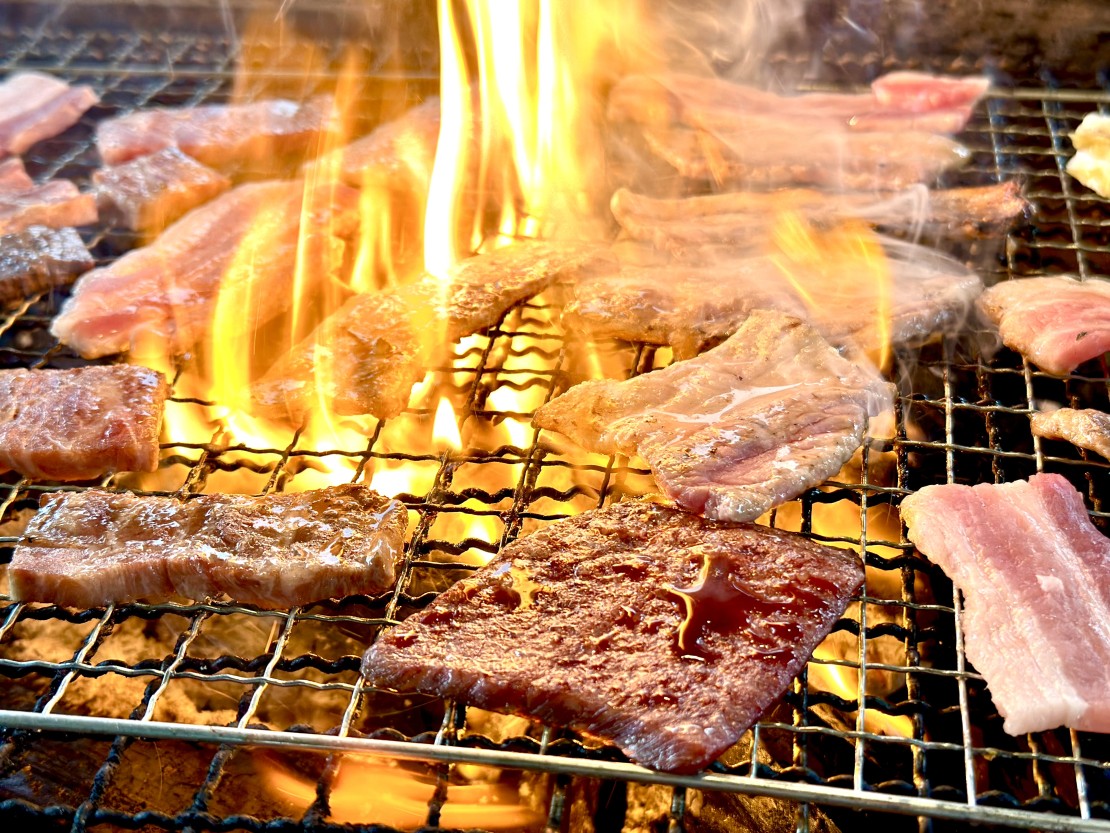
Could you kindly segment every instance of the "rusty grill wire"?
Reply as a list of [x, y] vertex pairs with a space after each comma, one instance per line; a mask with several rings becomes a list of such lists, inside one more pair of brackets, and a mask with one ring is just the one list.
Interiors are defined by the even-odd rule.
[[[1041, 400], [1108, 410], [1110, 374], [1104, 357], [1062, 380], [1041, 373], [1007, 350], [984, 354], [985, 333], [972, 332], [896, 357], [895, 378], [901, 379], [895, 438], [867, 443], [861, 483], [831, 483], [797, 500], [796, 527], [812, 535], [827, 508], [849, 501], [861, 522], [862, 534], [814, 537], [857, 546], [873, 571], [895, 580], [894, 599], [863, 594], [861, 621], [845, 619], [836, 627], [856, 640], [855, 658], [810, 663], [904, 673], [906, 684], [888, 699], [864, 689], [853, 699], [809, 689], [804, 672], [779, 709], [755, 727], [750, 754], [699, 777], [667, 776], [628, 765], [618, 753], [549, 727], [494, 740], [475, 727], [462, 704], [427, 704], [422, 728], [389, 716], [388, 699], [364, 689], [358, 672], [361, 649], [376, 631], [474, 565], [467, 552], [495, 553], [501, 544], [554, 519], [650, 490], [650, 475], [620, 456], [595, 465], [530, 431], [531, 444], [422, 454], [382, 446], [380, 425], [359, 448], [304, 450], [295, 431], [283, 447], [259, 448], [205, 444], [164, 445], [162, 468], [176, 476], [177, 492], [218, 490], [221, 478], [248, 473], [260, 493], [281, 489], [324, 457], [343, 456], [355, 463], [355, 480], [368, 468], [403, 459], [424, 469], [428, 488], [400, 496], [415, 518], [396, 592], [381, 598], [360, 598], [271, 613], [229, 603], [133, 605], [78, 612], [0, 599], [0, 684], [4, 684], [2, 775], [18, 771], [37, 747], [105, 736], [84, 790], [69, 802], [38, 803], [20, 796], [0, 800], [0, 814], [49, 820], [80, 830], [100, 824], [171, 829], [341, 829], [327, 817], [337, 758], [314, 774], [316, 798], [301, 818], [245, 814], [227, 786], [249, 743], [328, 753], [363, 749], [429, 762], [437, 786], [424, 822], [434, 828], [452, 796], [451, 763], [477, 763], [550, 773], [547, 829], [566, 824], [577, 786], [588, 777], [609, 778], [615, 823], [622, 823], [621, 782], [653, 783], [671, 789], [669, 824], [682, 830], [690, 791], [762, 794], [797, 800], [799, 828], [808, 827], [813, 807], [895, 811], [920, 830], [968, 820], [1047, 830], [1110, 830], [1110, 747], [1101, 736], [1059, 730], [1014, 739], [1004, 734], [982, 679], [966, 665], [958, 625], [960, 606], [943, 574], [916, 554], [904, 537], [867, 534], [876, 517], [915, 489], [936, 482], [1001, 482], [1048, 470], [1062, 473], [1085, 494], [1094, 522], [1107, 531], [1108, 463], [1066, 444], [1039, 440], [1030, 434], [1028, 416]], [[1008, 235], [984, 270], [988, 280], [1039, 274], [1066, 274], [1082, 278], [1110, 274], [1110, 218], [1105, 204], [1064, 174], [1069, 133], [1089, 110], [1110, 111], [1110, 91], [997, 90], [982, 104], [963, 138], [976, 155], [958, 181], [1022, 180], [1035, 215]], [[47, 23], [32, 28], [0, 28], [0, 73], [38, 67], [95, 87], [104, 101], [67, 134], [34, 147], [27, 166], [39, 179], [63, 175], [84, 184], [98, 160], [90, 138], [96, 120], [140, 107], [226, 100], [237, 57], [233, 38], [65, 28]], [[566, 385], [575, 349], [557, 326], [558, 298], [522, 303], [443, 370], [471, 426], [493, 425], [511, 415], [490, 406], [487, 395], [499, 386], [536, 391], [544, 401]], [[183, 785], [188, 797], [174, 806], [122, 807], [116, 788], [140, 739], [192, 740], [208, 762]], [[46, 332], [61, 292], [27, 300], [0, 318], [0, 366], [63, 367], [81, 363]], [[7, 475], [0, 486], [0, 531], [13, 529], [52, 487]], [[435, 91], [435, 72], [399, 74], [370, 58], [368, 80], [416, 97]], [[604, 342], [598, 354], [633, 376], [661, 362], [651, 348]], [[167, 650], [121, 661], [123, 633], [157, 630]], [[134, 241], [110, 229], [87, 238], [99, 261], [108, 262]], [[912, 736], [888, 737], [868, 729], [867, 714], [908, 717]], [[97, 704], [112, 720], [80, 717], [104, 681], [130, 695]], [[875, 662], [868, 644], [885, 636], [901, 644], [903, 663]], [[222, 706], [183, 719], [172, 711], [200, 691]], [[489, 535], [463, 537], [456, 519], [488, 518]], [[891, 478], [870, 483], [868, 462], [892, 461]], [[35, 694], [24, 705], [11, 700], [16, 683]], [[200, 408], [198, 401], [175, 395], [169, 408]], [[231, 630], [249, 634], [234, 652], [226, 648]], [[425, 426], [430, 415], [414, 410], [400, 417]], [[34, 641], [45, 627], [52, 636], [49, 651]], [[15, 537], [2, 538], [8, 558]]]

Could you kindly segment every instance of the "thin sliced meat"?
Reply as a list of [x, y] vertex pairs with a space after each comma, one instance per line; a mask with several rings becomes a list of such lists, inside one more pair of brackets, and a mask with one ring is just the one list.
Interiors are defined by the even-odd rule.
[[86, 608], [140, 601], [161, 601], [176, 595], [198, 600], [227, 594], [232, 600], [271, 609], [283, 609], [328, 598], [386, 592], [394, 583], [408, 518], [403, 505], [360, 485], [347, 485], [294, 494], [275, 494], [259, 497], [219, 494], [200, 495], [187, 500], [94, 490], [45, 496], [15, 553], [8, 569], [14, 599]]
[[609, 118], [651, 125], [675, 124], [715, 131], [752, 132], [771, 126], [818, 135], [834, 130], [864, 132], [869, 131], [955, 133], [963, 129], [978, 101], [985, 95], [991, 83], [984, 77], [944, 77], [912, 72], [896, 72], [877, 78], [868, 94], [808, 93], [780, 95], [714, 78], [676, 73], [653, 76], [635, 75], [622, 79], [609, 94]]
[[784, 690], [835, 623], [864, 578], [858, 557], [776, 529], [716, 524], [661, 505], [628, 502], [564, 519], [512, 544], [474, 576], [456, 584], [425, 609], [385, 632], [366, 654], [362, 671], [371, 685], [457, 698], [474, 707], [522, 714], [555, 726], [567, 726], [614, 742], [637, 763], [662, 770], [696, 773], [724, 753]]
[[848, 218], [861, 219], [876, 227], [923, 231], [978, 238], [1005, 228], [1029, 208], [1015, 182], [987, 186], [934, 190], [918, 187], [894, 194], [832, 193], [808, 189], [791, 189], [766, 192], [742, 191], [674, 199], [658, 199], [619, 189], [611, 200], [611, 212], [628, 235], [681, 257], [706, 245], [725, 244], [735, 248], [738, 253], [763, 247], [776, 225], [784, 222], [784, 215], [797, 216], [810, 223], [825, 223]]
[[98, 217], [96, 199], [90, 194], [82, 194], [73, 182], [66, 180], [53, 180], [38, 186], [33, 184], [27, 188], [0, 188], [0, 234], [11, 234], [26, 230], [32, 226], [43, 226], [57, 229], [96, 224]]
[[0, 156], [21, 154], [39, 141], [55, 136], [75, 124], [85, 112], [99, 101], [99, 97], [90, 87], [82, 85], [72, 87], [65, 82], [43, 73], [28, 71], [9, 76], [0, 86]]
[[105, 222], [135, 231], [158, 232], [193, 208], [207, 202], [230, 188], [230, 180], [186, 155], [174, 146], [133, 160], [124, 164], [95, 171], [92, 176], [98, 206]]
[[71, 228], [53, 229], [40, 226], [32, 226], [20, 232], [0, 237], [0, 303], [6, 304], [32, 296], [44, 291], [69, 284], [79, 275], [93, 268], [95, 262], [78, 233]]
[[[358, 193], [344, 186], [306, 190], [302, 182], [274, 181], [241, 185], [185, 215], [148, 246], [133, 251], [83, 277], [50, 328], [53, 335], [88, 359], [125, 352], [146, 338], [156, 339], [175, 353], [184, 353], [208, 332], [218, 297], [243, 313], [240, 322], [246, 333], [290, 309], [294, 298], [294, 280], [300, 262], [307, 296], [335, 276], [342, 263], [345, 240], [356, 232], [358, 221]], [[249, 262], [250, 268], [235, 267]]]
[[1044, 438], [1065, 440], [1077, 446], [1094, 452], [1110, 460], [1110, 415], [1093, 409], [1081, 409], [1061, 408], [1055, 411], [1032, 414], [1031, 425], [1033, 434]]
[[638, 454], [646, 460], [662, 492], [683, 508], [715, 520], [748, 521], [812, 488], [838, 472], [861, 444], [870, 418], [892, 406], [892, 388], [872, 368], [843, 359], [813, 328], [798, 319], [778, 312], [755, 310], [726, 342], [698, 357], [621, 383], [609, 380], [584, 382], [539, 408], [532, 423], [538, 428], [556, 430], [594, 452]]
[[34, 182], [28, 174], [22, 160], [17, 157], [0, 161], [0, 190], [23, 190], [34, 187]]
[[902, 511], [910, 539], [924, 555], [939, 565], [964, 595], [962, 622], [967, 657], [984, 677], [995, 705], [1004, 719], [1004, 730], [1013, 736], [1063, 726], [1094, 732], [1110, 732], [1110, 542], [1092, 525], [1081, 496], [1061, 475], [1038, 473], [1027, 481], [999, 484], [929, 486], [903, 500]]
[[268, 99], [245, 104], [227, 104], [145, 109], [103, 121], [97, 126], [96, 143], [105, 164], [118, 165], [140, 156], [175, 147], [205, 165], [219, 169], [230, 169], [275, 158], [303, 156], [340, 127], [333, 99], [329, 96], [319, 96], [300, 102], [284, 99]]
[[557, 280], [574, 278], [610, 264], [608, 255], [597, 245], [549, 242], [525, 242], [466, 259], [451, 270], [445, 282], [429, 275], [413, 283], [382, 292], [357, 295], [321, 324], [319, 328], [283, 357], [252, 387], [255, 406], [270, 414], [287, 415], [297, 422], [321, 397], [335, 413], [347, 415], [371, 414], [383, 419], [398, 415], [407, 404], [413, 385], [420, 381], [435, 355], [464, 336], [492, 327], [510, 307], [542, 291]]
[[120, 471], [155, 471], [159, 457], [159, 435], [168, 385], [162, 374], [144, 367], [122, 365], [61, 370], [0, 370], [0, 471], [17, 471], [28, 478], [52, 480], [85, 480]]
[[982, 314], [997, 327], [1004, 344], [1020, 353], [1043, 370], [1055, 375], [1066, 375], [1083, 362], [1100, 356], [1110, 349], [1110, 281], [1095, 279], [1081, 281], [1063, 277], [1040, 277], [1005, 281], [986, 290], [979, 299], [978, 306]]

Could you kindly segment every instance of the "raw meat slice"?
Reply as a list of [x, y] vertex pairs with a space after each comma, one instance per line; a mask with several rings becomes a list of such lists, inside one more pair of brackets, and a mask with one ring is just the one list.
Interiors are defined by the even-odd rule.
[[52, 180], [40, 186], [32, 185], [26, 188], [0, 188], [0, 234], [12, 234], [23, 231], [32, 226], [41, 226], [60, 229], [95, 224], [99, 218], [95, 198], [89, 194], [82, 194], [74, 183], [67, 180]]
[[0, 86], [0, 156], [21, 154], [39, 141], [55, 136], [75, 124], [85, 112], [100, 100], [90, 87], [82, 85], [72, 87], [63, 81], [39, 72], [27, 71], [9, 76]]
[[100, 155], [106, 164], [118, 165], [140, 156], [175, 147], [202, 164], [219, 169], [235, 168], [254, 162], [275, 158], [303, 155], [340, 127], [333, 99], [329, 96], [318, 96], [303, 102], [280, 99], [268, 99], [245, 104], [228, 104], [146, 109], [103, 121], [97, 126], [96, 139]]
[[978, 306], [983, 315], [997, 327], [1004, 344], [1017, 351], [1046, 372], [1056, 375], [1066, 375], [1085, 361], [1100, 356], [1110, 349], [1110, 281], [1095, 279], [1081, 281], [1063, 277], [1039, 277], [1005, 281], [988, 289], [979, 297]]
[[155, 471], [159, 457], [159, 433], [168, 386], [162, 374], [144, 367], [122, 365], [61, 370], [0, 370], [0, 471], [16, 471], [29, 478], [52, 480], [85, 480], [120, 471]]
[[698, 357], [621, 383], [609, 380], [584, 382], [542, 406], [533, 417], [535, 427], [557, 431], [595, 452], [638, 454], [647, 461], [663, 493], [683, 508], [715, 520], [748, 521], [818, 485], [839, 471], [861, 444], [869, 419], [892, 406], [892, 389], [872, 368], [843, 359], [813, 328], [798, 319], [778, 312], [755, 310], [726, 342]]
[[667, 507], [631, 501], [562, 520], [513, 543], [474, 576], [456, 584], [424, 610], [385, 632], [366, 654], [362, 671], [371, 685], [457, 698], [475, 707], [514, 712], [612, 740], [638, 764], [675, 772], [698, 772], [726, 751], [782, 692], [835, 623], [864, 578], [858, 557], [788, 533], [761, 527], [719, 525]]
[[1031, 424], [1033, 434], [1044, 438], [1065, 440], [1079, 447], [1096, 452], [1105, 458], [1110, 459], [1110, 415], [1093, 409], [1081, 409], [1062, 408], [1054, 411], [1036, 413], [1032, 415]]
[[76, 231], [70, 228], [52, 229], [39, 226], [32, 226], [24, 231], [0, 237], [0, 303], [7, 304], [47, 290], [69, 284], [75, 277], [93, 268], [95, 262]]
[[303, 341], [275, 363], [253, 387], [254, 404], [269, 414], [287, 415], [297, 422], [321, 395], [335, 413], [347, 415], [371, 414], [380, 418], [394, 417], [406, 407], [413, 385], [421, 379], [435, 354], [465, 336], [493, 326], [511, 306], [535, 295], [559, 279], [576, 277], [610, 262], [600, 246], [551, 242], [526, 242], [464, 260], [452, 269], [446, 281], [428, 275], [412, 284], [352, 298]]
[[23, 190], [34, 187], [34, 182], [28, 174], [21, 159], [17, 158], [10, 158], [0, 162], [0, 190]]
[[192, 209], [212, 199], [230, 188], [231, 184], [229, 179], [187, 156], [174, 146], [155, 153], [140, 157], [124, 164], [95, 171], [92, 176], [98, 206], [105, 222], [136, 231], [153, 232], [159, 231]]
[[359, 594], [381, 594], [393, 585], [408, 519], [403, 505], [360, 485], [346, 485], [295, 494], [277, 494], [260, 497], [218, 494], [201, 495], [187, 500], [94, 490], [46, 496], [14, 554], [9, 570], [13, 598], [84, 609], [141, 600], [158, 601], [177, 595], [198, 600], [225, 594], [235, 601], [270, 609], [288, 608], [328, 598]]
[[[344, 185], [307, 190], [301, 182], [275, 181], [241, 185], [183, 216], [152, 243], [82, 277], [50, 329], [53, 335], [88, 359], [127, 351], [144, 338], [154, 338], [179, 355], [207, 334], [219, 294], [227, 293], [229, 308], [243, 310], [242, 327], [256, 328], [291, 308], [294, 297], [293, 285], [300, 261], [306, 295], [333, 278], [342, 261], [344, 239], [356, 233], [358, 222], [358, 194]], [[233, 267], [249, 261], [250, 269]], [[302, 228], [306, 216], [311, 226]]]
[[939, 565], [964, 595], [962, 622], [967, 657], [982, 674], [1009, 735], [1052, 729], [1062, 725], [1085, 731], [1110, 732], [1110, 568], [1110, 542], [1093, 527], [1079, 493], [1061, 475], [1038, 473], [1026, 481], [998, 484], [928, 486], [903, 500], [902, 511], [910, 539], [924, 555]]

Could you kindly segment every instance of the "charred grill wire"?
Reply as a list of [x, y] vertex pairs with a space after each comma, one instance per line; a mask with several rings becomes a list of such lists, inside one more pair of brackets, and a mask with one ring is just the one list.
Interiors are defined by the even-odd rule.
[[[416, 514], [401, 580], [389, 596], [275, 612], [228, 604], [129, 606], [79, 612], [0, 601], [0, 686], [34, 690], [24, 704], [4, 695], [0, 815], [84, 828], [99, 824], [170, 829], [302, 830], [301, 819], [250, 814], [228, 801], [250, 743], [269, 742], [321, 754], [364, 749], [433, 762], [436, 790], [425, 819], [431, 826], [452, 803], [451, 763], [480, 763], [554, 773], [546, 806], [551, 830], [571, 819], [575, 793], [589, 776], [607, 779], [608, 812], [620, 819], [635, 781], [671, 788], [670, 823], [679, 830], [692, 793], [757, 793], [799, 800], [798, 825], [810, 823], [809, 801], [832, 813], [883, 810], [906, 814], [883, 820], [925, 830], [946, 820], [989, 822], [1043, 830], [1110, 830], [1110, 745], [1104, 737], [1060, 730], [1017, 739], [1006, 737], [981, 679], [965, 666], [950, 583], [889, 526], [874, 521], [908, 493], [930, 483], [1011, 481], [1043, 470], [1063, 473], [1086, 496], [1096, 524], [1110, 532], [1110, 464], [1094, 455], [1031, 435], [1027, 417], [1042, 401], [1110, 410], [1110, 370], [1103, 359], [1062, 380], [1043, 374], [1006, 349], [983, 359], [984, 334], [974, 332], [921, 350], [897, 353], [893, 378], [902, 380], [893, 440], [873, 440], [864, 450], [863, 483], [836, 483], [809, 492], [775, 520], [810, 533], [844, 500], [864, 522], [861, 534], [814, 536], [862, 547], [872, 574], [898, 590], [886, 599], [867, 594], [862, 622], [843, 620], [837, 630], [856, 645], [846, 660], [814, 660], [814, 666], [905, 673], [906, 685], [885, 698], [864, 690], [851, 698], [795, 685], [781, 708], [759, 724], [750, 755], [716, 765], [709, 780], [643, 773], [616, 760], [613, 752], [552, 731], [493, 740], [456, 704], [417, 725], [406, 712], [396, 720], [374, 719], [358, 674], [361, 644], [469, 568], [454, 559], [469, 550], [493, 554], [503, 542], [555, 519], [645, 491], [651, 480], [621, 457], [598, 464], [559, 450], [531, 431], [526, 446], [472, 447], [459, 452], [412, 453], [383, 446], [378, 428], [362, 446], [319, 451], [301, 448], [295, 431], [281, 448], [251, 448], [213, 443], [163, 446], [163, 466], [176, 474], [179, 494], [202, 491], [209, 479], [242, 472], [256, 479], [258, 492], [281, 490], [290, 479], [335, 454], [355, 463], [355, 479], [368, 467], [406, 460], [425, 471], [427, 488], [399, 496]], [[1110, 275], [1110, 223], [1100, 202], [1064, 174], [1070, 133], [1089, 110], [1110, 111], [1110, 85], [1100, 92], [1077, 92], [1047, 87], [995, 91], [978, 109], [963, 138], [974, 153], [972, 164], [949, 184], [978, 184], [1020, 178], [1036, 213], [1003, 240], [983, 275], [986, 280], [1043, 274]], [[32, 25], [0, 25], [0, 73], [35, 67], [96, 88], [104, 102], [64, 136], [39, 144], [26, 161], [35, 178], [66, 177], [85, 185], [98, 162], [91, 138], [95, 120], [147, 106], [227, 101], [239, 53], [236, 39], [220, 28], [205, 36], [65, 26], [60, 5]], [[517, 305], [496, 327], [441, 371], [475, 433], [506, 418], [531, 417], [496, 409], [487, 395], [498, 386], [537, 391], [547, 400], [567, 385], [583, 346], [564, 339], [555, 295]], [[0, 367], [70, 367], [84, 363], [52, 341], [47, 329], [64, 296], [56, 291], [0, 315]], [[175, 803], [143, 809], [121, 807], [116, 789], [147, 740], [194, 741], [201, 766], [176, 769]], [[83, 787], [46, 803], [10, 787], [13, 778], [41, 746], [93, 749]], [[414, 49], [399, 56], [367, 52], [367, 97], [417, 99], [436, 91], [434, 53]], [[74, 716], [86, 691], [109, 678], [123, 679], [134, 698], [109, 707], [129, 723], [83, 722]], [[34, 507], [45, 488], [8, 475], [0, 486], [0, 523], [7, 527]], [[320, 756], [310, 775], [318, 796], [303, 819], [317, 829], [341, 829], [326, 819], [337, 760]], [[661, 362], [652, 347], [601, 343], [598, 360], [633, 376]], [[114, 641], [127, 629], [169, 633], [168, 649], [132, 663], [116, 658]], [[222, 718], [164, 720], [182, 692], [209, 691]], [[308, 97], [332, 80], [323, 72], [314, 77], [254, 77], [259, 86]], [[110, 229], [86, 240], [102, 264], [134, 243], [125, 231]], [[261, 709], [279, 716], [285, 699], [297, 704], [278, 732], [253, 730]], [[907, 718], [910, 737], [878, 734], [868, 715]], [[902, 661], [892, 665], [870, 655], [868, 645], [883, 638], [899, 643]], [[484, 518], [494, 532], [487, 539], [464, 535], [457, 519]], [[253, 636], [231, 651], [220, 635], [233, 626]], [[32, 636], [52, 627], [56, 645], [40, 652]], [[418, 424], [431, 414], [411, 411], [398, 418]], [[197, 401], [176, 395], [170, 407], [197, 407]], [[338, 632], [334, 651], [319, 647]], [[7, 558], [16, 538], [2, 538]], [[869, 483], [868, 468], [885, 478]]]

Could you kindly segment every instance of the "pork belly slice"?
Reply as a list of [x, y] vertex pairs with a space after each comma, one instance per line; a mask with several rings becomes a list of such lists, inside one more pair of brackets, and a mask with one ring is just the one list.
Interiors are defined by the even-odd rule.
[[303, 155], [328, 135], [339, 130], [338, 116], [331, 96], [319, 96], [300, 102], [284, 99], [267, 99], [245, 104], [223, 104], [141, 110], [99, 122], [96, 133], [97, 148], [107, 165], [118, 165], [140, 156], [175, 147], [205, 165], [219, 169], [231, 169], [262, 160]]
[[17, 471], [28, 478], [51, 480], [85, 480], [120, 471], [155, 471], [159, 457], [159, 433], [168, 386], [162, 374], [144, 367], [122, 365], [61, 370], [34, 370], [16, 369], [0, 371], [0, 472]]
[[82, 194], [73, 182], [66, 180], [52, 180], [41, 185], [19, 190], [0, 188], [0, 234], [11, 234], [22, 231], [32, 226], [43, 226], [53, 228], [65, 228], [95, 224], [98, 219], [96, 200], [91, 194]]
[[1054, 411], [1036, 413], [1032, 415], [1031, 424], [1033, 434], [1044, 438], [1065, 440], [1077, 446], [1094, 452], [1110, 460], [1110, 415], [1094, 409], [1081, 409], [1061, 408]]
[[921, 228], [930, 232], [978, 238], [1006, 227], [1029, 208], [1015, 182], [931, 191], [918, 187], [899, 192], [873, 194], [853, 192], [835, 193], [799, 188], [767, 192], [741, 191], [673, 199], [648, 197], [620, 188], [611, 199], [611, 212], [628, 235], [680, 257], [703, 246], [721, 244], [735, 247], [739, 252], [761, 248], [787, 213], [811, 223], [826, 223], [849, 218], [859, 219], [877, 227], [896, 229]]
[[1003, 343], [1048, 373], [1061, 376], [1068, 374], [1083, 362], [1100, 356], [1110, 349], [1110, 281], [1095, 279], [1081, 281], [1063, 277], [1038, 277], [1005, 281], [987, 289], [978, 300], [978, 307], [983, 316], [997, 327]]
[[55, 136], [75, 124], [85, 112], [99, 101], [99, 97], [90, 87], [82, 85], [72, 87], [63, 81], [39, 72], [27, 71], [9, 76], [0, 86], [0, 156], [21, 154], [39, 141]]
[[826, 480], [840, 470], [862, 442], [870, 418], [892, 406], [892, 389], [872, 367], [847, 361], [810, 326], [789, 314], [755, 309], [727, 341], [700, 356], [627, 381], [600, 380], [580, 384], [542, 406], [535, 414], [533, 426], [560, 432], [587, 449], [604, 454], [638, 454], [648, 463], [662, 492], [682, 508], [718, 521], [749, 521]]
[[472, 577], [457, 583], [422, 611], [383, 633], [364, 657], [363, 672], [370, 685], [456, 698], [476, 707], [525, 715], [556, 726], [566, 726], [612, 741], [638, 764], [674, 772], [698, 772], [726, 751], [784, 690], [843, 612], [864, 577], [858, 558], [792, 534], [762, 527], [716, 524], [668, 507], [630, 501], [561, 520], [511, 544]]
[[1036, 474], [1027, 481], [998, 484], [929, 486], [902, 501], [902, 515], [908, 526], [910, 539], [923, 554], [941, 567], [965, 597], [962, 624], [967, 657], [983, 676], [1008, 734], [1017, 735], [1065, 726], [1083, 731], [1110, 732], [1110, 554], [1110, 542], [1092, 525], [1080, 495], [1064, 477], [1054, 474]]
[[298, 420], [322, 396], [335, 413], [391, 418], [405, 409], [413, 385], [422, 379], [434, 356], [463, 337], [494, 326], [510, 307], [544, 290], [557, 280], [573, 278], [610, 265], [609, 256], [600, 246], [554, 242], [524, 242], [464, 260], [451, 270], [445, 282], [429, 274], [413, 283], [386, 291], [355, 296], [268, 370], [252, 389], [255, 405], [268, 413]]
[[0, 190], [23, 190], [34, 187], [34, 182], [26, 171], [23, 161], [18, 158], [10, 158], [0, 162]]
[[0, 303], [8, 304], [51, 289], [69, 284], [79, 275], [93, 268], [95, 262], [77, 232], [71, 228], [53, 229], [40, 226], [32, 226], [17, 233], [0, 236]]
[[675, 73], [651, 76], [633, 75], [620, 80], [609, 94], [609, 119], [652, 125], [679, 124], [707, 130], [746, 133], [771, 127], [822, 135], [834, 131], [870, 132], [874, 131], [952, 133], [962, 130], [979, 100], [987, 93], [991, 82], [985, 77], [944, 77], [912, 72], [892, 72], [873, 81], [870, 93], [856, 94], [811, 93], [780, 95], [712, 77]]
[[812, 127], [802, 130], [785, 130], [727, 133], [712, 133], [684, 128], [645, 128], [644, 137], [650, 149], [685, 178], [724, 187], [767, 188], [798, 185], [859, 191], [901, 189], [920, 183], [932, 184], [943, 172], [961, 167], [970, 160], [970, 150], [947, 136], [920, 132], [883, 132], [815, 134]]
[[218, 494], [201, 495], [187, 500], [94, 490], [78, 493], [60, 493], [44, 497], [8, 568], [13, 598], [85, 609], [142, 600], [161, 601], [176, 595], [197, 600], [220, 595], [268, 609], [281, 609], [356, 594], [381, 594], [393, 586], [408, 520], [404, 506], [361, 485], [345, 485], [295, 494], [276, 494], [259, 497]]
[[[336, 276], [342, 265], [345, 240], [356, 233], [358, 225], [358, 192], [338, 184], [333, 188], [306, 189], [301, 181], [272, 181], [241, 185], [186, 214], [151, 243], [83, 276], [50, 328], [53, 335], [88, 359], [125, 352], [148, 337], [182, 354], [208, 333], [220, 293], [230, 309], [242, 310], [241, 326], [248, 332], [291, 308], [298, 261], [303, 267], [306, 295]], [[304, 219], [310, 224], [301, 238]]]
[[106, 223], [137, 231], [150, 232], [159, 231], [192, 209], [214, 198], [231, 187], [230, 179], [187, 156], [174, 146], [122, 164], [94, 171], [92, 175], [98, 207]]
[[789, 278], [780, 261], [765, 256], [726, 260], [709, 267], [679, 263], [648, 267], [624, 267], [620, 272], [582, 280], [574, 286], [574, 297], [564, 310], [563, 325], [596, 338], [615, 338], [672, 346], [678, 358], [689, 358], [733, 334], [755, 308], [773, 309], [805, 319], [837, 346], [849, 344], [876, 354], [890, 344], [917, 344], [962, 325], [982, 289], [981, 279], [956, 261], [924, 247], [886, 239], [886, 262], [879, 269], [855, 256], [829, 254], [819, 269], [791, 266]]

